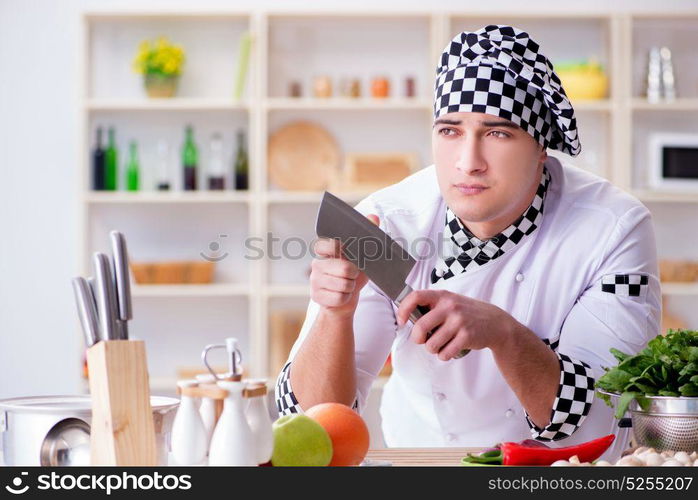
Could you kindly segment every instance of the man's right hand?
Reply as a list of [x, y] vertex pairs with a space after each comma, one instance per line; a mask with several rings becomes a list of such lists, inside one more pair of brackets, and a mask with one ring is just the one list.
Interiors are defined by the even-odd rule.
[[[354, 264], [342, 255], [339, 240], [327, 238], [319, 238], [314, 245], [314, 252], [317, 257], [312, 260], [310, 279], [311, 291], [311, 299], [320, 305], [328, 312], [342, 316], [352, 316], [357, 306], [360, 292], [368, 281], [367, 276]], [[375, 225], [379, 225], [379, 219], [374, 213], [367, 216]]]

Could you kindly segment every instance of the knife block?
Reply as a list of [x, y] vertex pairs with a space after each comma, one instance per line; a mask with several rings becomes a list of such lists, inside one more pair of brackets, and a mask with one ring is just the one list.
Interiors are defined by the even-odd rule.
[[157, 466], [157, 452], [153, 418], [150, 400], [149, 382], [144, 341], [130, 340], [109, 340], [99, 342], [88, 349], [87, 356], [89, 375], [89, 385], [92, 403], [91, 446], [91, 465], [130, 466]]

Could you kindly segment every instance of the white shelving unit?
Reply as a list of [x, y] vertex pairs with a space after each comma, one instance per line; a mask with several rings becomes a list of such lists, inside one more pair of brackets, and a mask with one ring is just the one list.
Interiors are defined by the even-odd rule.
[[[116, 224], [127, 235], [133, 260], [173, 257], [194, 258], [208, 243], [224, 234], [232, 255], [221, 262], [213, 285], [134, 286], [137, 316], [131, 329], [141, 338], [152, 339], [153, 377], [162, 387], [173, 381], [177, 365], [196, 365], [202, 345], [233, 335], [239, 337], [252, 375], [273, 377], [268, 360], [270, 311], [288, 304], [308, 305], [307, 260], [245, 260], [242, 241], [249, 236], [263, 241], [268, 233], [312, 239], [312, 222], [322, 193], [282, 191], [267, 179], [266, 154], [268, 136], [283, 124], [300, 118], [318, 122], [333, 134], [344, 151], [415, 150], [424, 166], [429, 164], [434, 68], [438, 56], [451, 37], [462, 30], [494, 23], [510, 23], [530, 31], [554, 60], [597, 56], [608, 72], [610, 87], [606, 100], [576, 102], [584, 151], [574, 162], [607, 177], [639, 197], [661, 216], [664, 205], [680, 205], [686, 213], [698, 200], [698, 194], [652, 192], [640, 180], [636, 125], [653, 121], [656, 114], [684, 115], [698, 110], [698, 89], [687, 90], [673, 103], [649, 104], [641, 97], [642, 55], [647, 41], [637, 42], [636, 30], [654, 29], [651, 43], [660, 43], [666, 26], [684, 30], [689, 20], [698, 26], [698, 13], [674, 18], [665, 16], [589, 13], [563, 17], [544, 13], [385, 13], [381, 12], [307, 13], [225, 11], [192, 13], [150, 12], [89, 13], [83, 16], [81, 121], [82, 253], [79, 260], [84, 273], [89, 274], [89, 256], [95, 250], [106, 250], [106, 233]], [[247, 129], [251, 188], [246, 192], [95, 192], [90, 190], [90, 152], [96, 125], [116, 124], [121, 155], [126, 152], [125, 137], [138, 137], [142, 147], [141, 166], [152, 164], [152, 143], [162, 135], [174, 146], [173, 167], [179, 151], [185, 123], [194, 123], [200, 152], [200, 170], [205, 169], [207, 139], [214, 130], [222, 131], [231, 157], [234, 132], [239, 128]], [[185, 46], [189, 58], [176, 99], [147, 99], [129, 65], [139, 41], [162, 33]], [[347, 76], [361, 77], [363, 95], [372, 76], [386, 75], [391, 79], [395, 98], [286, 98], [288, 81], [301, 80], [306, 96], [313, 76], [328, 74], [336, 81]], [[253, 40], [247, 86], [241, 103], [231, 99], [237, 46], [242, 32], [250, 30]], [[667, 284], [666, 295], [698, 295], [698, 285]], [[407, 75], [416, 79], [417, 97], [404, 98], [400, 84]], [[186, 331], [200, 313], [210, 330]], [[347, 201], [358, 202], [367, 192], [340, 193]], [[685, 57], [680, 47], [676, 56]]]

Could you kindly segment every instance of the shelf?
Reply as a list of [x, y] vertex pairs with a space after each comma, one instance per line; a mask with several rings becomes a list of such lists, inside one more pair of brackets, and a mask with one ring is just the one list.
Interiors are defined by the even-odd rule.
[[236, 103], [232, 99], [196, 98], [163, 98], [157, 99], [153, 98], [151, 99], [134, 99], [130, 100], [118, 99], [92, 99], [87, 101], [87, 109], [91, 111], [121, 111], [125, 112], [142, 111], [245, 111], [249, 109], [248, 103]]
[[571, 102], [576, 112], [577, 111], [593, 111], [610, 112], [613, 108], [615, 104], [612, 100], [606, 99], [600, 99], [596, 100], [576, 100]]
[[309, 297], [310, 292], [308, 284], [300, 284], [298, 285], [269, 285], [266, 290], [267, 297]]
[[[272, 204], [295, 203], [320, 203], [323, 195], [323, 191], [282, 191], [268, 191], [265, 196], [266, 202]], [[374, 191], [346, 191], [348, 192], [334, 191], [330, 187], [329, 192], [348, 202], [356, 202], [360, 201]]]
[[644, 99], [640, 98], [636, 98], [632, 100], [631, 105], [632, 109], [638, 111], [698, 111], [698, 98], [678, 98], [672, 101], [662, 101], [655, 103], [651, 103]]
[[98, 192], [90, 191], [85, 195], [87, 203], [98, 204], [146, 204], [155, 203], [159, 204], [178, 203], [246, 203], [250, 201], [250, 196], [248, 192], [225, 191], [220, 192], [212, 191], [197, 191], [187, 192], [175, 191], [165, 192], [153, 191], [131, 192], [120, 191], [108, 192]]
[[274, 111], [275, 110], [426, 110], [431, 111], [433, 108], [431, 101], [417, 98], [298, 98], [269, 98], [262, 104], [266, 109]]
[[250, 293], [250, 289], [248, 285], [242, 284], [174, 284], [170, 285], [133, 285], [132, 290], [133, 297], [219, 297], [246, 296]]
[[686, 282], [664, 282], [661, 284], [662, 294], [665, 295], [698, 295], [698, 283]]
[[643, 202], [670, 203], [698, 203], [698, 191], [693, 192], [679, 191], [674, 192], [669, 191], [639, 190], [635, 190], [631, 193]]

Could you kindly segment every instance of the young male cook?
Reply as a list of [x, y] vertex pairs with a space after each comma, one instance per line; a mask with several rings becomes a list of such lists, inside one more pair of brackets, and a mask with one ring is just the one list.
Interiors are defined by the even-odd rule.
[[[547, 148], [577, 156], [581, 148], [573, 109], [552, 66], [528, 34], [510, 26], [490, 26], [457, 35], [444, 50], [437, 70], [432, 141], [434, 164], [364, 199], [356, 207], [395, 239], [405, 242], [445, 240], [447, 254], [435, 255], [433, 244], [408, 249], [419, 262], [407, 281], [415, 291], [397, 307], [342, 255], [335, 240], [318, 240], [310, 278], [311, 298], [302, 329], [276, 385], [279, 413], [299, 412], [321, 402], [336, 401], [363, 410], [371, 384], [391, 353], [393, 373], [384, 388], [380, 410], [385, 441], [391, 447], [478, 446], [533, 437], [566, 446], [616, 432], [618, 451], [627, 445], [628, 429], [618, 427], [610, 408], [594, 395], [594, 381], [615, 363], [610, 347], [634, 354], [659, 332], [661, 307], [654, 234], [650, 214], [641, 203], [603, 179], [547, 156]], [[406, 318], [419, 303], [432, 309], [414, 324]], [[456, 358], [461, 349], [472, 349], [466, 357]]]

